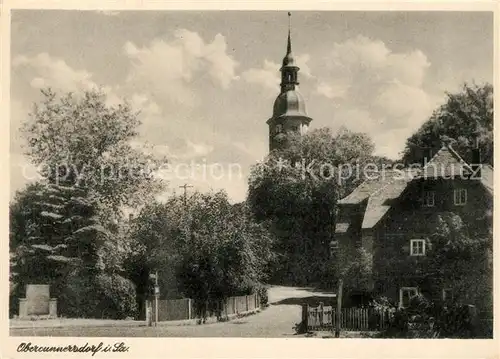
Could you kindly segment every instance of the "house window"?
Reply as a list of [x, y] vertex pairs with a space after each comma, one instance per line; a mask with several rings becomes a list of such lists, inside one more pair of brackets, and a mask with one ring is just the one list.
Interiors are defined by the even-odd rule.
[[410, 252], [411, 256], [424, 256], [425, 254], [425, 243], [426, 243], [424, 239], [413, 239], [411, 240], [410, 241]]
[[452, 289], [448, 288], [444, 288], [442, 291], [442, 298], [444, 302], [449, 302], [453, 301], [454, 297]]
[[384, 235], [387, 240], [395, 241], [400, 240], [404, 238], [404, 234], [398, 233], [385, 233]]
[[337, 252], [336, 251], [338, 250], [339, 246], [338, 240], [332, 240], [330, 243], [330, 251], [332, 254]]
[[277, 124], [275, 130], [276, 133], [278, 134], [282, 132], [282, 126], [281, 124]]
[[399, 305], [402, 309], [408, 307], [412, 298], [418, 295], [418, 288], [416, 287], [403, 287], [401, 288], [400, 289], [400, 298]]
[[455, 189], [454, 192], [454, 204], [458, 206], [462, 206], [466, 204], [467, 200], [467, 190], [465, 189]]
[[424, 194], [423, 202], [425, 207], [434, 207], [435, 203], [435, 192], [433, 191], [425, 191]]

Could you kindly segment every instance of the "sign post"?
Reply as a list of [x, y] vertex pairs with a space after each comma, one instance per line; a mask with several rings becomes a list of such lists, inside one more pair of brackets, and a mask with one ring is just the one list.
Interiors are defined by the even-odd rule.
[[342, 315], [341, 316], [342, 304], [342, 299], [343, 283], [343, 279], [339, 279], [338, 286], [337, 304], [336, 319], [335, 338], [340, 338], [341, 321]]
[[155, 301], [155, 326], [159, 325], [158, 324], [158, 319], [159, 307], [158, 309], [160, 290], [159, 291], [158, 278], [158, 271], [156, 271], [155, 274], [155, 285], [154, 289]]

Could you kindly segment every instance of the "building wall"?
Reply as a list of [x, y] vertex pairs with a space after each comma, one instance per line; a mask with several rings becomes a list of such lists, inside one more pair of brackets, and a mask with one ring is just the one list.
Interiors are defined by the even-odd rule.
[[[270, 150], [272, 150], [280, 147], [286, 145], [286, 134], [292, 132], [302, 135], [306, 134], [308, 130], [307, 119], [300, 117], [281, 117], [273, 119], [269, 121], [269, 138]], [[279, 136], [280, 134], [285, 136], [284, 138]]]
[[[483, 216], [492, 208], [492, 198], [477, 181], [467, 180], [428, 180], [416, 182], [410, 185], [386, 216], [384, 220], [374, 229], [373, 245], [375, 281], [375, 292], [388, 297], [396, 302], [399, 300], [399, 287], [419, 287], [422, 292], [434, 298], [442, 296], [441, 289], [437, 287], [435, 283], [428, 283], [425, 279], [426, 272], [425, 257], [410, 256], [410, 239], [426, 239], [426, 246], [432, 245], [427, 238], [435, 232], [437, 214], [451, 212], [459, 215], [470, 233], [488, 234], [491, 224], [491, 218]], [[454, 194], [453, 190], [459, 188], [467, 188], [467, 203], [463, 206], [454, 206]], [[435, 205], [431, 207], [425, 207], [422, 200], [424, 191], [435, 191]]]

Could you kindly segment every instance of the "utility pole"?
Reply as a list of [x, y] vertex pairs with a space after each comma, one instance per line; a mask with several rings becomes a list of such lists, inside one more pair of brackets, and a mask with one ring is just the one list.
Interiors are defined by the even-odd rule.
[[155, 274], [155, 326], [159, 325], [158, 324], [158, 320], [159, 308], [158, 309], [159, 301], [159, 294], [160, 296], [158, 281], [158, 271], [156, 271]]
[[342, 314], [342, 308], [343, 286], [343, 269], [340, 244], [337, 238], [335, 238], [335, 234], [334, 229], [336, 225], [338, 218], [338, 212], [334, 210], [330, 212], [331, 219], [330, 234], [330, 245], [332, 245], [332, 241], [337, 241], [333, 251], [331, 246], [330, 249], [330, 254], [332, 257], [335, 252], [335, 258], [338, 278], [336, 299], [337, 299], [335, 326], [335, 339], [340, 337]]
[[186, 183], [187, 184], [185, 184], [181, 186], [178, 187], [181, 188], [184, 190], [183, 198], [184, 206], [185, 208], [187, 205], [187, 188], [192, 188], [193, 186]]

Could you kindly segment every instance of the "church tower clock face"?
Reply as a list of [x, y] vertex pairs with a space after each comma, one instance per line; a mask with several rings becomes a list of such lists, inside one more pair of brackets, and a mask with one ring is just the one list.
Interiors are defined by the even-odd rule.
[[269, 129], [269, 150], [271, 151], [284, 144], [288, 133], [292, 132], [302, 135], [305, 131], [312, 120], [307, 114], [305, 102], [302, 96], [298, 90], [298, 73], [300, 69], [296, 65], [294, 56], [292, 52], [291, 39], [291, 15], [289, 12], [289, 27], [287, 43], [287, 50], [280, 69], [281, 75], [280, 92], [275, 101], [274, 104], [272, 117], [267, 122]]

